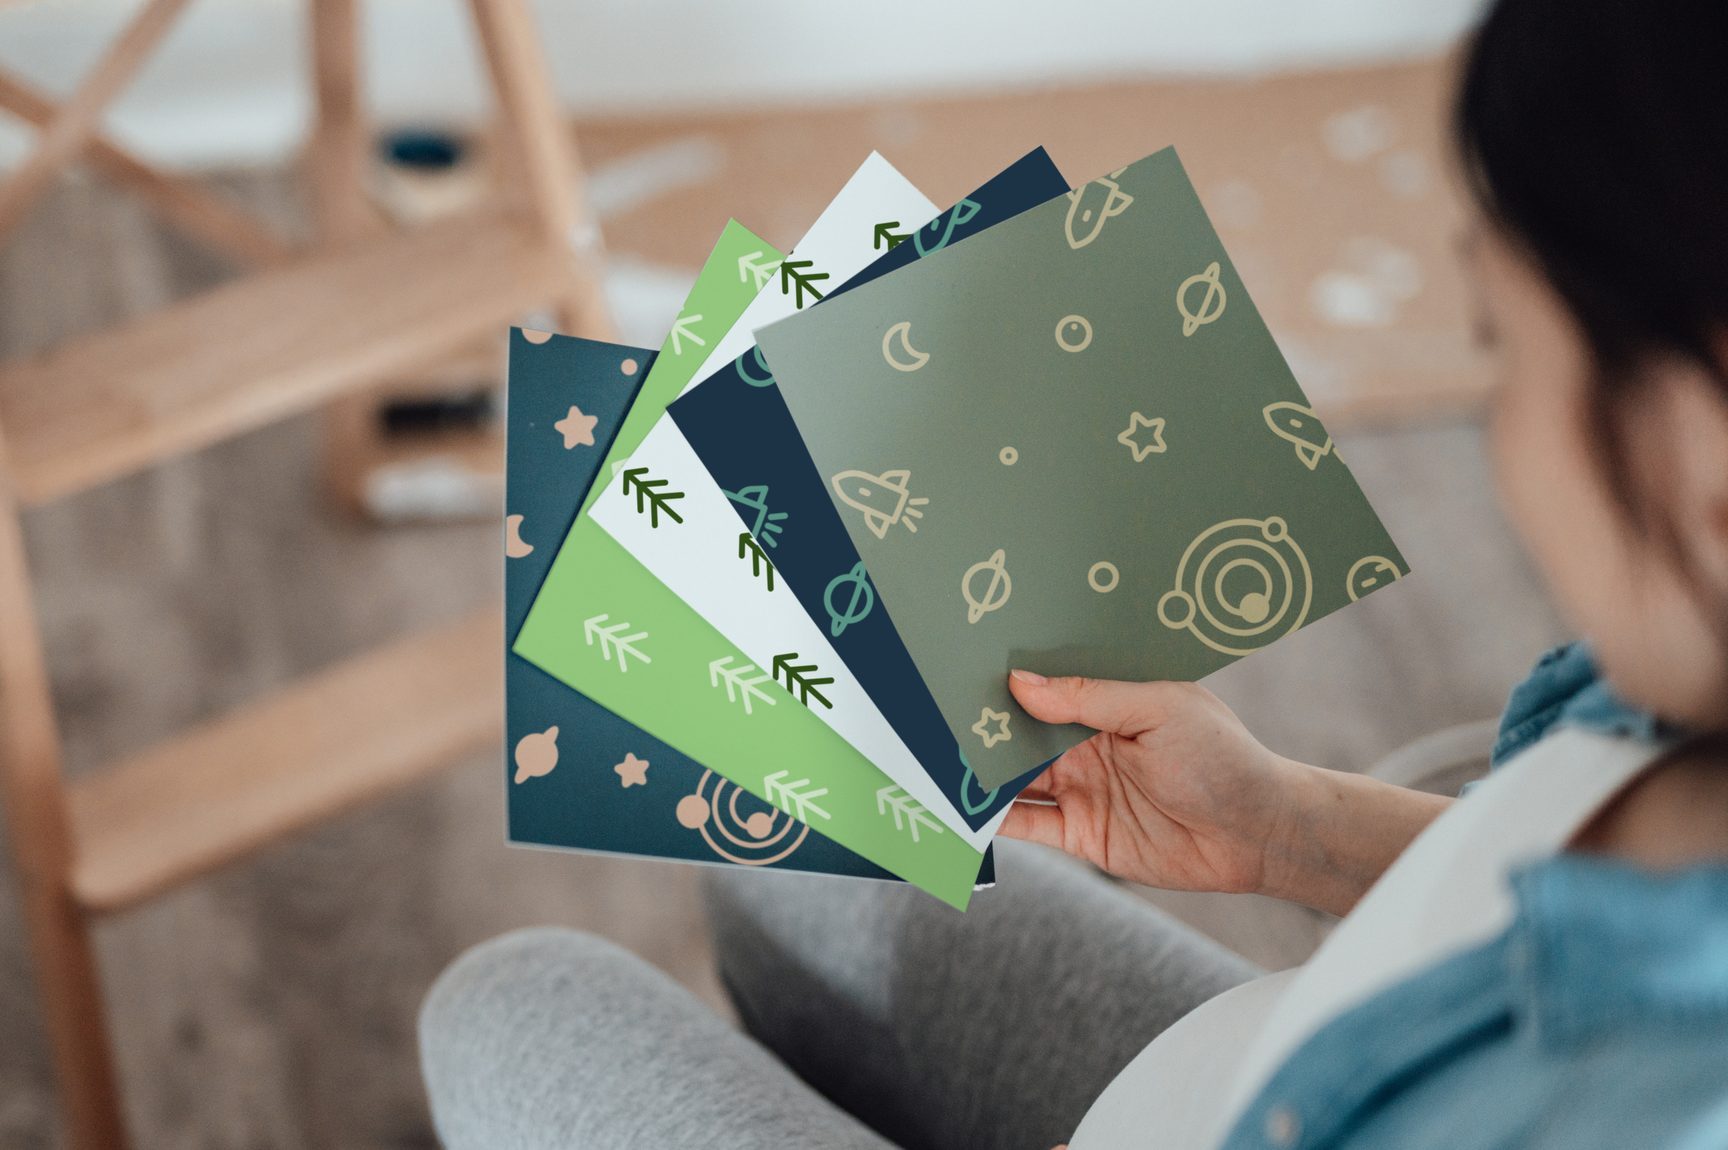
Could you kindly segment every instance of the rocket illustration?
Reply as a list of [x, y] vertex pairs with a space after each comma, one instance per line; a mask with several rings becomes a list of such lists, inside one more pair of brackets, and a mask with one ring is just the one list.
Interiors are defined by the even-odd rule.
[[848, 470], [835, 475], [832, 481], [839, 498], [848, 505], [862, 512], [867, 526], [878, 538], [886, 538], [888, 531], [896, 524], [903, 524], [912, 534], [917, 531], [916, 519], [922, 518], [921, 506], [929, 503], [928, 498], [911, 498], [907, 485], [911, 475], [908, 470], [898, 469], [875, 475], [859, 470]]
[[963, 198], [948, 211], [938, 216], [913, 234], [915, 247], [920, 256], [926, 256], [947, 246], [951, 240], [956, 229], [970, 222], [982, 209], [976, 201]]
[[1106, 220], [1120, 214], [1133, 203], [1133, 197], [1120, 189], [1115, 179], [1122, 174], [1120, 170], [1067, 193], [1070, 203], [1065, 222], [1066, 239], [1071, 249], [1081, 249], [1096, 239]]
[[769, 547], [777, 546], [784, 522], [789, 516], [789, 512], [772, 512], [767, 502], [769, 489], [767, 485], [758, 484], [742, 487], [737, 491], [723, 491], [728, 499], [737, 506], [754, 514], [750, 516], [743, 516], [747, 521], [748, 530], [760, 542]]
[[1314, 470], [1322, 458], [1332, 453], [1334, 449], [1333, 441], [1311, 409], [1295, 402], [1283, 401], [1268, 405], [1262, 413], [1268, 426], [1276, 435], [1292, 444], [1298, 457], [1309, 470]]

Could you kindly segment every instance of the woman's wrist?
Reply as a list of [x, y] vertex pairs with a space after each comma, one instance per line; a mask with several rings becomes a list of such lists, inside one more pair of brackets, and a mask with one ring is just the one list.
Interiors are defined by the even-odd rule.
[[1410, 790], [1364, 776], [1281, 759], [1276, 766], [1284, 799], [1265, 838], [1259, 893], [1341, 915], [1348, 912], [1415, 837], [1450, 804], [1450, 799]]

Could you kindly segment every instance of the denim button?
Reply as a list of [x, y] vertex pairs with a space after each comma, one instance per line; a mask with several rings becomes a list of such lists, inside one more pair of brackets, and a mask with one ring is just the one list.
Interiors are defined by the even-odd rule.
[[1294, 1147], [1301, 1133], [1301, 1123], [1295, 1111], [1289, 1106], [1280, 1105], [1273, 1108], [1266, 1115], [1264, 1130], [1267, 1139], [1272, 1145], [1282, 1148]]

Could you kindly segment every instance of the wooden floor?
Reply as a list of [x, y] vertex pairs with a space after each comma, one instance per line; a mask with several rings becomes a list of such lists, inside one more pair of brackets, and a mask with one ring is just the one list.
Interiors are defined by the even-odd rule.
[[[140, 1146], [237, 1148], [412, 1147], [432, 1145], [412, 1044], [415, 1010], [431, 978], [464, 947], [510, 927], [554, 921], [604, 933], [715, 998], [690, 870], [678, 866], [506, 849], [496, 754], [104, 926], [100, 940], [130, 1113]], [[31, 516], [26, 526], [73, 771], [127, 752], [284, 679], [424, 622], [451, 620], [500, 591], [495, 524], [376, 529], [338, 517], [315, 498], [316, 427], [301, 419]], [[1464, 421], [1341, 435], [1342, 450], [1414, 567], [1408, 580], [1218, 676], [1214, 685], [1272, 746], [1296, 756], [1353, 770], [1430, 728], [1494, 713], [1512, 681], [1561, 630], [1496, 510], [1478, 429]], [[10, 355], [214, 282], [222, 267], [159, 230], [133, 205], [90, 187], [66, 187], [0, 255], [0, 355]], [[51, 1089], [11, 884], [0, 881], [0, 1147], [25, 1149], [55, 1145]], [[1206, 921], [1259, 959], [1290, 962], [1307, 943], [1275, 930], [1260, 903], [1241, 899]], [[292, 220], [283, 180], [261, 176], [240, 184], [244, 197]], [[628, 150], [629, 134], [619, 129], [589, 149], [592, 163]], [[621, 234], [652, 232], [638, 217]]]

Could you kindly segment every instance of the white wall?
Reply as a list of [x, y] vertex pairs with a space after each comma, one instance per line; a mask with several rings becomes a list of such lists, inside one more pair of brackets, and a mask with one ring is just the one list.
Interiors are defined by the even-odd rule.
[[[1457, 36], [1481, 0], [831, 0], [536, 0], [543, 38], [562, 96], [573, 109], [611, 113], [860, 98], [877, 94], [987, 88], [1157, 74], [1294, 68], [1385, 59], [1433, 50]], [[298, 141], [307, 116], [302, 6], [297, 0], [196, 0], [164, 49], [113, 113], [114, 132], [149, 154], [190, 166], [277, 159]], [[466, 13], [456, 0], [371, 0], [366, 4], [371, 101], [382, 120], [464, 120], [478, 114], [483, 88], [469, 47]], [[55, 91], [67, 91], [137, 5], [137, 0], [24, 0], [0, 7], [0, 65]], [[8, 123], [0, 133], [0, 164], [17, 159], [29, 137]]]

